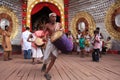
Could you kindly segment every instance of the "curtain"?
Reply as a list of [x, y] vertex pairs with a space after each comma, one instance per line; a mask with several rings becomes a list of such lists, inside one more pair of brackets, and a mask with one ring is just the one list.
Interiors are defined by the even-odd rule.
[[35, 6], [32, 10], [31, 15], [33, 15], [39, 11], [44, 7], [48, 7], [52, 12], [54, 12], [59, 16], [60, 16], [60, 12], [58, 8], [58, 7], [53, 4], [45, 2], [41, 2], [43, 3], [39, 3], [36, 5]]

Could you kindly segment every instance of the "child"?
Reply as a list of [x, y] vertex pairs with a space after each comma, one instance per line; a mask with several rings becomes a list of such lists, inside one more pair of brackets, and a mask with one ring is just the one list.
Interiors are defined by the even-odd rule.
[[93, 42], [94, 40], [93, 44], [94, 50], [92, 54], [92, 60], [98, 62], [99, 62], [99, 57], [101, 45], [100, 40], [100, 36], [97, 34], [99, 33], [96, 29], [94, 32], [94, 38]]
[[105, 55], [106, 53], [110, 48], [111, 50], [112, 44], [111, 37], [108, 37], [106, 42], [104, 44], [103, 51]]
[[[67, 34], [68, 39], [72, 42], [72, 45], [74, 45], [73, 41], [74, 42], [73, 36], [71, 32], [72, 31], [68, 31], [68, 36]], [[75, 49], [71, 50], [73, 51]], [[72, 54], [72, 51], [71, 53]]]
[[[34, 60], [37, 59], [37, 63], [43, 63], [39, 59], [41, 59], [43, 56], [42, 50], [41, 47], [39, 47], [38, 45], [35, 44], [35, 41], [37, 39], [37, 37], [40, 37], [44, 35], [41, 35], [42, 34], [42, 30], [36, 31], [36, 30], [33, 33], [29, 35], [28, 40], [29, 42], [32, 42], [32, 63], [35, 64], [35, 61]], [[38, 35], [38, 32], [39, 32], [39, 35]], [[41, 36], [39, 36], [40, 34]], [[41, 32], [41, 33], [40, 33]]]

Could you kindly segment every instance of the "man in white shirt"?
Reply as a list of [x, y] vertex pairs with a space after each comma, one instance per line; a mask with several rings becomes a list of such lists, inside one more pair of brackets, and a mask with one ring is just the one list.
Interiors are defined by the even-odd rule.
[[31, 59], [31, 42], [29, 42], [27, 41], [28, 37], [31, 33], [29, 30], [30, 30], [29, 27], [26, 27], [26, 29], [22, 34], [21, 39], [21, 43], [24, 54], [24, 59]]

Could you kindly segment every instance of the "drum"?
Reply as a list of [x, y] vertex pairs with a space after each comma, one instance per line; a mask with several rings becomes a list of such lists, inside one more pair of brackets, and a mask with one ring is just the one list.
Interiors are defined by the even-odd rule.
[[45, 46], [44, 45], [45, 43], [42, 38], [38, 38], [38, 36], [35, 40], [35, 44], [39, 47]]
[[51, 42], [60, 50], [64, 53], [65, 53], [69, 52], [73, 50], [73, 45], [71, 41], [71, 40], [68, 39], [66, 35], [67, 34], [65, 34], [61, 31], [57, 31], [53, 34], [52, 34], [51, 38]]

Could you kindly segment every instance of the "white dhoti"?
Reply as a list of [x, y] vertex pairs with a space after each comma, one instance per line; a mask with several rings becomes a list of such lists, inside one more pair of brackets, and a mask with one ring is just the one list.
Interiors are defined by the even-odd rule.
[[77, 52], [78, 52], [82, 51], [80, 49], [80, 47], [81, 46], [77, 45]]
[[100, 41], [100, 51], [102, 51], [102, 45], [103, 45], [102, 41]]
[[47, 64], [50, 54], [53, 54], [56, 58], [58, 55], [58, 49], [52, 44], [50, 40], [48, 40], [44, 53], [44, 59], [43, 57], [44, 64]]
[[32, 47], [32, 57], [35, 58], [39, 58], [43, 57], [42, 51], [41, 48], [36, 48]]
[[91, 47], [90, 49], [90, 47], [85, 47], [85, 51], [90, 52]]

